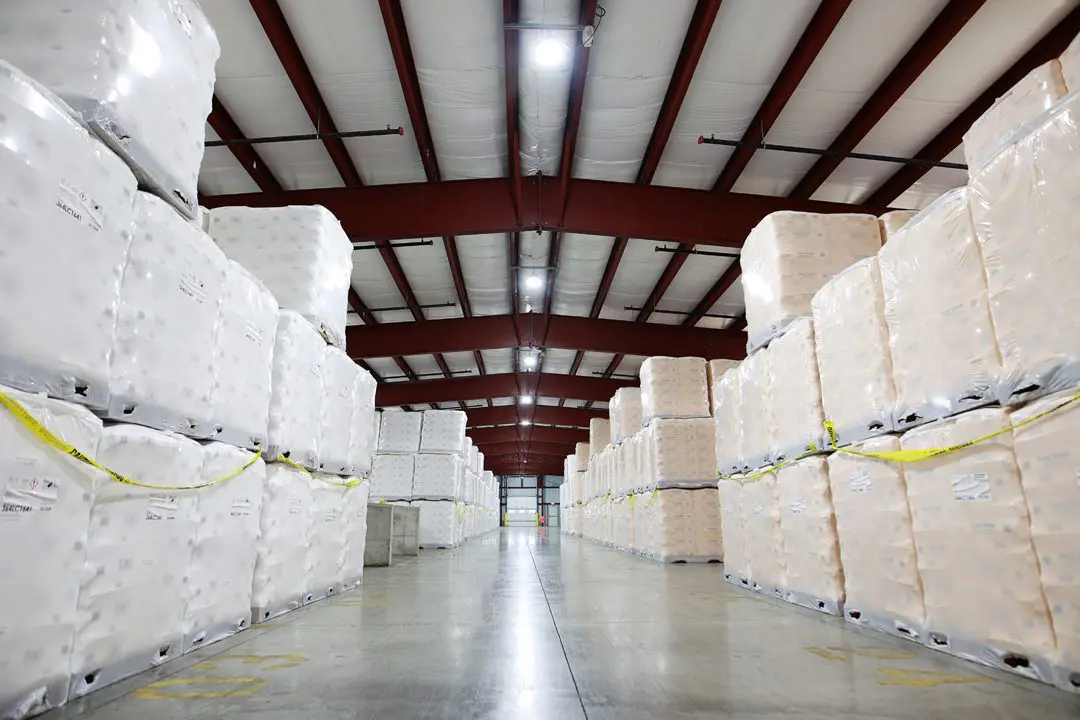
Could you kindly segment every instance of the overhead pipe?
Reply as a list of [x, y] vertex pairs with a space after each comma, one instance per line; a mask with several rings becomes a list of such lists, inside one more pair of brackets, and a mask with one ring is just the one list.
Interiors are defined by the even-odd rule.
[[339, 140], [354, 138], [392, 135], [403, 136], [405, 132], [403, 127], [392, 128], [388, 125], [385, 129], [342, 132], [335, 132], [289, 135], [256, 137], [256, 138], [239, 137], [205, 142], [205, 147], [225, 147], [309, 141]]
[[941, 161], [925, 158], [908, 158], [893, 156], [854, 152], [844, 152], [787, 145], [760, 143], [750, 143], [739, 140], [728, 140], [716, 138], [711, 135], [709, 137], [699, 136], [697, 144], [716, 145], [737, 148], [747, 148], [757, 150], [766, 150], [844, 159], [858, 159], [897, 164], [963, 170], [968, 170], [967, 164]]
[[667, 246], [655, 246], [653, 252], [659, 252], [686, 255], [698, 255], [724, 257], [732, 257], [736, 258], [740, 257], [740, 252], [736, 251], [706, 251], [680, 246], [671, 247]]

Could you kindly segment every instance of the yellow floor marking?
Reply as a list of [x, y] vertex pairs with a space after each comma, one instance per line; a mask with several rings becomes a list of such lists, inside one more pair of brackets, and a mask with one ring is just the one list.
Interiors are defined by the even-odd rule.
[[[190, 678], [174, 678], [158, 681], [136, 691], [134, 697], [145, 700], [208, 699], [216, 699], [251, 695], [267, 683], [264, 679], [248, 677], [194, 677]], [[210, 685], [227, 686], [220, 690], [185, 690], [175, 691], [170, 688]]]
[[923, 670], [899, 668], [880, 668], [878, 672], [878, 685], [897, 685], [919, 687], [936, 687], [942, 684], [954, 684], [994, 682], [993, 678], [982, 676], [968, 676], [930, 670]]
[[877, 660], [902, 660], [915, 659], [919, 657], [917, 653], [887, 646], [871, 646], [851, 647], [830, 646], [826, 647], [805, 647], [807, 651], [827, 660], [841, 662], [848, 660], [851, 655], [863, 658]]
[[268, 670], [285, 669], [295, 667], [307, 661], [307, 656], [296, 654], [278, 654], [274, 655], [221, 655], [199, 663], [193, 666], [195, 670], [206, 671], [220, 670], [220, 664], [227, 661], [236, 661], [248, 666], [255, 665], [262, 666], [261, 669]]

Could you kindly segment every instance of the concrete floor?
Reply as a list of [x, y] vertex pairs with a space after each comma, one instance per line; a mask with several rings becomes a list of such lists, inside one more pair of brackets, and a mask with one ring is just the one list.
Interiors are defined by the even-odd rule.
[[307, 608], [97, 693], [45, 718], [111, 720], [205, 720], [216, 718], [331, 720], [380, 718], [621, 719], [652, 718], [828, 718], [1055, 719], [1080, 717], [1080, 699], [875, 633], [853, 629], [842, 622], [726, 586], [717, 565], [665, 566], [542, 529], [512, 528], [475, 539], [456, 551], [430, 551], [391, 568], [369, 569], [363, 589]]

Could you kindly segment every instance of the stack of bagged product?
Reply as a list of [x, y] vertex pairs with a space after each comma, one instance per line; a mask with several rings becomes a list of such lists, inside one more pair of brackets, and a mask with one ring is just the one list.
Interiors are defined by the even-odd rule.
[[[7, 231], [0, 259], [0, 392], [57, 436], [117, 474], [99, 473], [45, 444], [9, 407], [0, 411], [0, 461], [6, 531], [14, 532], [0, 565], [24, 591], [0, 604], [9, 631], [0, 634], [0, 716], [22, 719], [245, 629], [252, 622], [339, 588], [354, 587], [361, 577], [367, 493], [351, 475], [369, 470], [374, 449], [374, 380], [326, 342], [298, 312], [319, 321], [321, 334], [341, 344], [331, 329], [344, 326], [352, 246], [325, 209], [303, 207], [291, 227], [270, 211], [246, 211], [265, 225], [254, 233], [220, 222], [222, 245], [248, 232], [252, 240], [235, 243], [236, 257], [216, 246], [197, 211], [196, 187], [219, 50], [214, 32], [194, 0], [103, 0], [93, 3], [12, 0], [0, 28], [0, 112], [9, 141], [0, 148], [0, 188], [6, 190], [0, 221]], [[240, 257], [256, 235], [287, 236], [293, 253]], [[10, 551], [28, 544], [53, 550], [30, 555]], [[292, 286], [274, 286], [271, 278], [292, 277]], [[282, 453], [307, 471], [276, 461]]]

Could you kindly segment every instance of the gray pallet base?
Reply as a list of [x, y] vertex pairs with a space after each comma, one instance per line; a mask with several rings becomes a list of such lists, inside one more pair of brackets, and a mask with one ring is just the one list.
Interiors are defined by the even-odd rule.
[[135, 655], [121, 659], [99, 668], [88, 668], [72, 673], [69, 689], [69, 702], [142, 672], [151, 669], [181, 656], [182, 652], [182, 636], [179, 635], [166, 640], [156, 647], [146, 649]]
[[849, 622], [860, 627], [865, 627], [895, 637], [922, 644], [924, 632], [922, 628], [913, 625], [904, 620], [867, 612], [859, 608], [848, 605], [845, 609], [844, 618]]
[[276, 602], [268, 606], [260, 607], [252, 607], [252, 624], [259, 624], [271, 621], [275, 618], [299, 608], [303, 605], [302, 596], [297, 596], [291, 599]]
[[792, 590], [788, 590], [785, 594], [783, 599], [788, 602], [797, 606], [838, 617], [843, 616], [844, 612], [844, 604], [842, 600], [822, 598], [806, 593]]
[[220, 621], [209, 627], [197, 628], [184, 635], [182, 645], [182, 653], [186, 654], [215, 643], [232, 636], [248, 628], [252, 622], [250, 616], [244, 616], [232, 620]]
[[1053, 663], [1043, 658], [1030, 654], [1005, 650], [980, 643], [947, 636], [946, 634], [927, 629], [924, 635], [924, 645], [929, 648], [986, 666], [1051, 685], [1057, 685], [1059, 674]]

